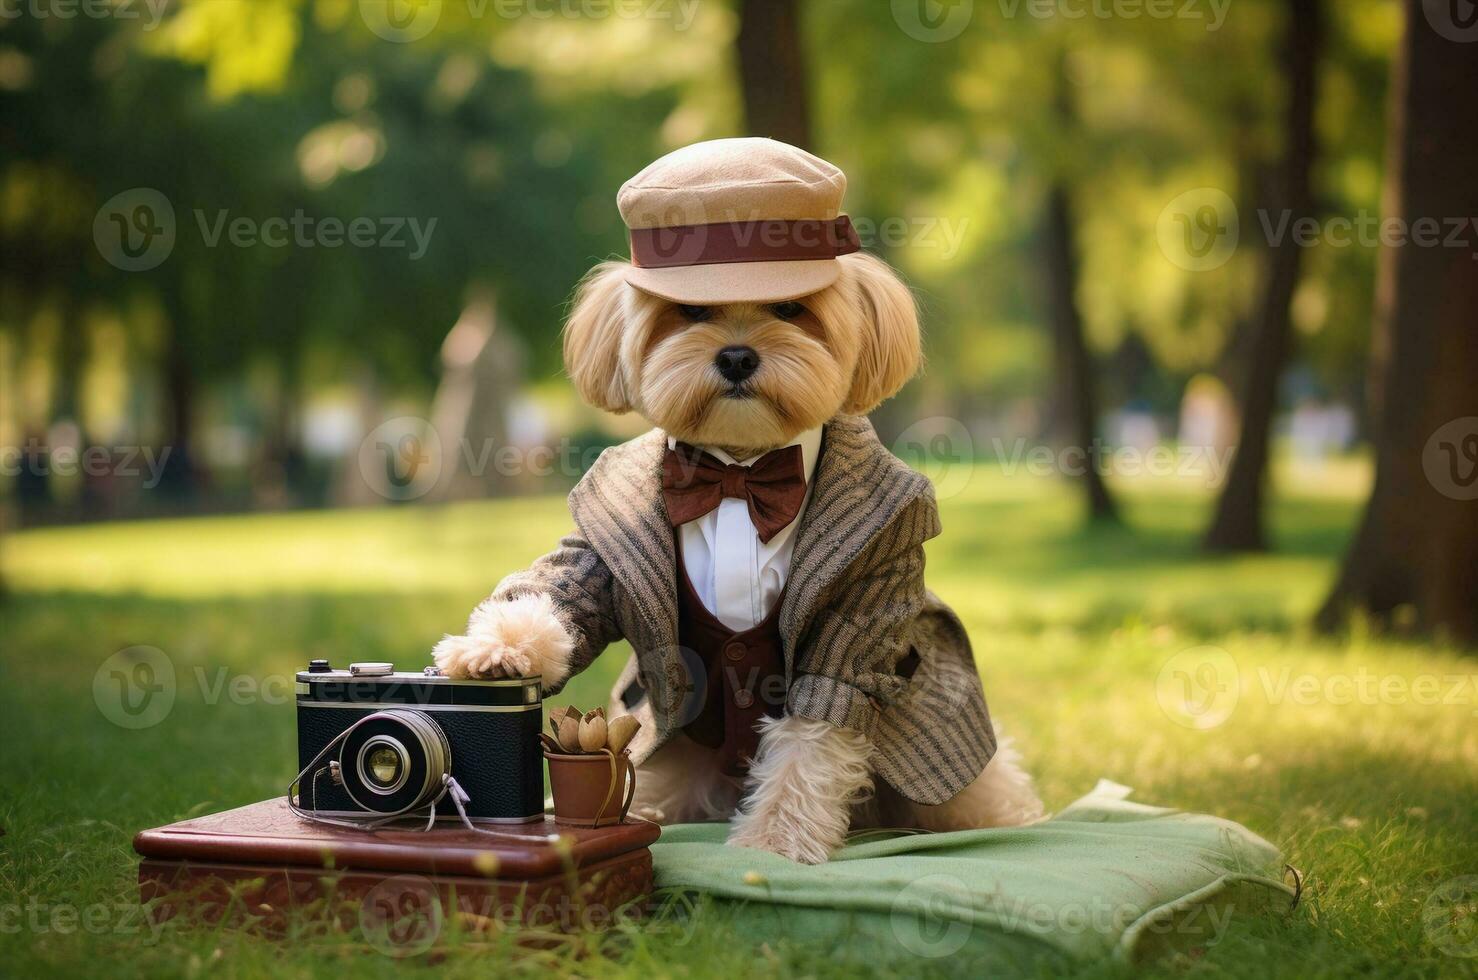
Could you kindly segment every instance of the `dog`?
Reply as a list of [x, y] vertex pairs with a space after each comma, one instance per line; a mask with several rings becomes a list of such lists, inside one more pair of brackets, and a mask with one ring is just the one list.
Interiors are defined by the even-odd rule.
[[[631, 233], [632, 260], [602, 262], [579, 285], [564, 330], [565, 369], [584, 401], [607, 412], [637, 412], [656, 428], [643, 437], [605, 451], [569, 497], [578, 530], [532, 567], [507, 577], [473, 613], [464, 634], [445, 636], [432, 653], [450, 677], [540, 676], [551, 693], [616, 639], [629, 639], [635, 651], [612, 695], [611, 714], [631, 712], [644, 723], [630, 749], [639, 766], [635, 810], [663, 822], [728, 819], [729, 842], [812, 864], [826, 861], [854, 827], [901, 826], [940, 831], [1027, 823], [1043, 816], [1042, 806], [1015, 749], [993, 727], [965, 632], [957, 617], [923, 585], [923, 542], [940, 531], [931, 486], [883, 447], [864, 416], [915, 376], [921, 364], [920, 328], [913, 294], [886, 263], [862, 251], [839, 206], [846, 179], [826, 161], [775, 140], [741, 139], [696, 144], [662, 158], [623, 187], [618, 202]], [[726, 216], [727, 222], [683, 220], [696, 199], [699, 217]]]

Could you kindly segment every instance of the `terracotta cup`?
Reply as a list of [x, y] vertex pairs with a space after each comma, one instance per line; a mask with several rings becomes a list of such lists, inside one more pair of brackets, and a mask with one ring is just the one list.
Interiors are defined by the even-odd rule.
[[618, 755], [608, 752], [575, 755], [546, 752], [556, 821], [576, 826], [599, 827], [622, 822], [631, 804], [635, 788], [635, 771], [629, 756], [624, 753]]

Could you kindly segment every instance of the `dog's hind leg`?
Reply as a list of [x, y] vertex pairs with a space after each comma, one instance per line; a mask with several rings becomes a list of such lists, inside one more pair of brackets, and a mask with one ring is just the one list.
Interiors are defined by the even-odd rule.
[[741, 780], [723, 776], [716, 751], [700, 745], [684, 735], [679, 734], [657, 751], [637, 769], [637, 791], [630, 811], [638, 815], [662, 824], [717, 820], [727, 820], [735, 810], [742, 788]]

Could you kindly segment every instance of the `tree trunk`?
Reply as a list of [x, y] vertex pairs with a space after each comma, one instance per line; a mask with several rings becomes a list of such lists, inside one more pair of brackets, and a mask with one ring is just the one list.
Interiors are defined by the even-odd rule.
[[[1087, 343], [1076, 294], [1079, 277], [1079, 263], [1074, 237], [1074, 218], [1070, 195], [1064, 178], [1058, 176], [1048, 189], [1043, 235], [1043, 245], [1049, 318], [1054, 350], [1054, 392], [1053, 401], [1054, 435], [1071, 447], [1082, 451], [1082, 467], [1078, 477], [1086, 497], [1088, 519], [1096, 523], [1114, 523], [1119, 520], [1117, 509], [1105, 483], [1097, 450], [1097, 392], [1095, 366]], [[1056, 113], [1067, 131], [1075, 124], [1064, 64], [1058, 64]]]
[[1462, 644], [1478, 644], [1478, 383], [1478, 282], [1473, 263], [1474, 242], [1466, 234], [1459, 248], [1443, 244], [1458, 217], [1478, 215], [1478, 135], [1458, 94], [1478, 91], [1478, 59], [1471, 46], [1442, 36], [1423, 13], [1421, 0], [1405, 0], [1406, 32], [1392, 88], [1384, 211], [1402, 221], [1408, 235], [1402, 244], [1384, 243], [1378, 275], [1370, 380], [1376, 455], [1375, 481], [1367, 508], [1335, 586], [1316, 620], [1323, 629], [1337, 628], [1352, 610], [1368, 613], [1376, 622], [1449, 635]]
[[1090, 522], [1118, 522], [1117, 509], [1104, 481], [1097, 450], [1097, 393], [1094, 367], [1075, 296], [1078, 275], [1071, 207], [1066, 188], [1057, 182], [1049, 189], [1045, 235], [1046, 264], [1056, 377], [1055, 404], [1067, 444], [1083, 451], [1080, 479], [1086, 498]]
[[1312, 213], [1311, 171], [1314, 154], [1314, 109], [1317, 63], [1321, 40], [1319, 3], [1314, 0], [1287, 0], [1289, 23], [1283, 54], [1283, 69], [1289, 85], [1283, 161], [1273, 172], [1267, 210], [1257, 217], [1256, 228], [1284, 228], [1282, 240], [1268, 242], [1264, 290], [1237, 392], [1241, 421], [1238, 448], [1202, 547], [1223, 552], [1265, 549], [1264, 505], [1272, 421], [1277, 407], [1278, 383], [1291, 348], [1291, 303], [1298, 280], [1303, 249], [1291, 234], [1295, 223]]
[[165, 447], [169, 454], [163, 463], [160, 486], [166, 493], [181, 496], [193, 495], [196, 472], [191, 451], [194, 433], [195, 383], [179, 318], [183, 315], [178, 304], [166, 304], [166, 343], [163, 353], [162, 376], [165, 407]]
[[741, 0], [740, 23], [736, 44], [739, 63], [741, 88], [748, 131], [751, 135], [770, 137], [803, 148], [809, 148], [811, 141], [804, 56], [796, 0]]

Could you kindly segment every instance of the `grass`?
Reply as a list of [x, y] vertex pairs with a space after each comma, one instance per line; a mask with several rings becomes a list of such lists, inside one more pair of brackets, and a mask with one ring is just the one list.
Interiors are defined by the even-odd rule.
[[[942, 503], [946, 535], [930, 546], [929, 584], [960, 612], [972, 632], [993, 712], [1021, 741], [1049, 806], [1063, 806], [1104, 776], [1134, 787], [1137, 799], [1224, 815], [1277, 842], [1306, 877], [1304, 903], [1294, 916], [1235, 917], [1220, 943], [1153, 963], [1158, 976], [1473, 975], [1476, 961], [1446, 954], [1455, 934], [1423, 928], [1422, 908], [1441, 883], [1478, 872], [1478, 661], [1461, 651], [1353, 633], [1333, 642], [1305, 630], [1357, 514], [1360, 478], [1280, 479], [1275, 555], [1206, 559], [1193, 548], [1209, 504], [1203, 491], [1164, 481], [1122, 486], [1130, 530], [1078, 531], [1069, 490], [1051, 481], [978, 472], [964, 493]], [[544, 973], [612, 976], [900, 972], [846, 958], [846, 949], [743, 942], [714, 914], [576, 939], [548, 951], [514, 950], [511, 938], [453, 937], [435, 955], [405, 962], [380, 956], [351, 934], [284, 943], [230, 931], [170, 926], [154, 936], [137, 916], [131, 834], [141, 828], [281, 794], [294, 753], [294, 720], [280, 683], [309, 658], [389, 660], [413, 669], [501, 575], [538, 555], [569, 524], [562, 500], [554, 497], [450, 506], [185, 520], [37, 530], [8, 537], [0, 561], [10, 593], [0, 606], [0, 735], [8, 752], [0, 791], [0, 974], [11, 976], [289, 976]], [[160, 648], [174, 661], [180, 688], [171, 714], [155, 727], [129, 731], [111, 724], [94, 705], [93, 676], [107, 656], [134, 644]], [[570, 686], [571, 701], [598, 703], [626, 656], [614, 649]], [[1205, 683], [1206, 663], [1234, 682], [1199, 715], [1178, 712], [1184, 683]], [[1082, 975], [1119, 975], [1114, 964], [1081, 964]], [[949, 961], [907, 966], [948, 973]]]

